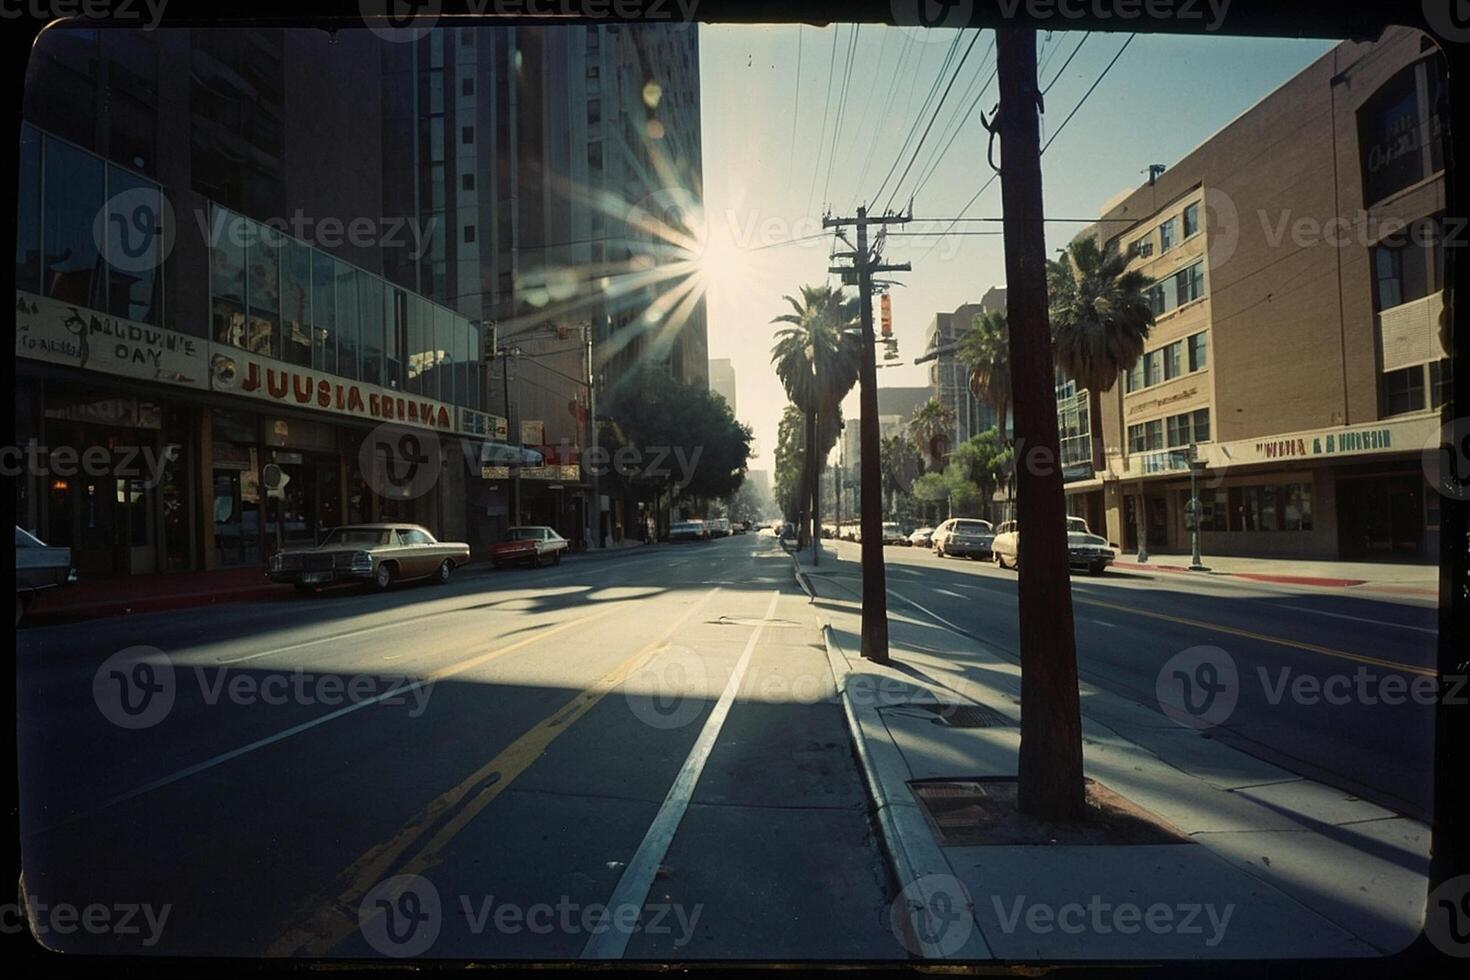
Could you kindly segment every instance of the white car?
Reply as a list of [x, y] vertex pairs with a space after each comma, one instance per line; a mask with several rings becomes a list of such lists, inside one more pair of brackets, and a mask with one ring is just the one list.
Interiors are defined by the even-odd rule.
[[953, 518], [942, 523], [933, 533], [931, 543], [934, 554], [939, 557], [958, 556], [988, 560], [992, 557], [996, 531], [989, 522], [980, 519], [964, 518]]
[[881, 540], [884, 545], [894, 544], [905, 545], [909, 543], [908, 538], [903, 532], [900, 524], [896, 522], [883, 522], [881, 526]]
[[932, 543], [932, 536], [935, 529], [931, 527], [922, 527], [917, 529], [910, 535], [908, 539], [911, 546], [924, 547], [930, 547]]
[[[1085, 520], [1070, 516], [1067, 520], [1067, 546], [1069, 567], [1073, 569], [1084, 569], [1093, 575], [1100, 575], [1115, 558], [1115, 553], [1105, 538], [1091, 533]], [[1018, 554], [1019, 533], [1016, 521], [1008, 521], [1001, 525], [993, 545], [995, 563], [1000, 567], [1019, 569]]]

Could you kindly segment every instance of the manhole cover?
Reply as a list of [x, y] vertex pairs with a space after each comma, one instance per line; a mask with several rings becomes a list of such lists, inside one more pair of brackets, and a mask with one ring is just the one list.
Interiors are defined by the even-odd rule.
[[890, 707], [894, 708], [917, 709], [934, 715], [933, 723], [952, 728], [974, 728], [1017, 727], [1017, 722], [1001, 713], [983, 705], [929, 702], [912, 702]]

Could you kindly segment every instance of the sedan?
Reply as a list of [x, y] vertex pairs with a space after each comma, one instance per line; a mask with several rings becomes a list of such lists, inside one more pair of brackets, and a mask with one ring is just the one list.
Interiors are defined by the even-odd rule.
[[569, 542], [552, 528], [545, 526], [521, 526], [509, 528], [503, 540], [492, 545], [491, 550], [492, 563], [496, 567], [522, 563], [537, 567], [547, 564], [560, 564], [563, 552], [569, 548]]
[[314, 591], [328, 585], [352, 582], [367, 584], [381, 592], [400, 580], [432, 579], [439, 583], [447, 583], [455, 569], [469, 561], [469, 545], [462, 542], [440, 542], [422, 525], [378, 523], [341, 526], [334, 529], [316, 546], [282, 550], [269, 558], [268, 574], [273, 581], [293, 584], [301, 591]]
[[77, 582], [77, 574], [71, 563], [70, 548], [49, 546], [16, 525], [15, 536], [16, 624], [19, 624], [36, 593]]
[[935, 529], [931, 527], [922, 527], [917, 529], [910, 535], [908, 539], [911, 546], [924, 547], [930, 547], [932, 544], [932, 539]]
[[943, 522], [934, 532], [930, 543], [937, 557], [958, 556], [987, 560], [991, 558], [996, 537], [995, 530], [989, 522], [978, 519], [955, 518]]
[[[1114, 561], [1115, 553], [1105, 538], [1091, 533], [1081, 518], [1068, 518], [1067, 540], [1068, 562], [1070, 569], [1086, 569], [1091, 575], [1099, 575]], [[1017, 522], [1009, 521], [1002, 524], [994, 543], [994, 558], [998, 567], [1019, 569], [1018, 545], [1019, 537]]]
[[669, 541], [692, 541], [707, 540], [709, 536], [708, 530], [702, 521], [682, 521], [673, 523], [670, 527], [669, 536]]

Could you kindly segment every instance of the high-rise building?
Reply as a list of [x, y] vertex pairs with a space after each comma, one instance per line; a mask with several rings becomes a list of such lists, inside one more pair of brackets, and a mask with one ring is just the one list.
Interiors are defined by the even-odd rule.
[[993, 410], [975, 395], [970, 388], [968, 369], [956, 358], [959, 343], [978, 315], [994, 311], [1004, 311], [1006, 307], [1006, 291], [1004, 287], [991, 287], [977, 303], [966, 303], [949, 313], [936, 313], [926, 332], [927, 339], [925, 354], [916, 359], [916, 363], [930, 363], [930, 395], [955, 414], [955, 424], [947, 438], [947, 449], [952, 450], [961, 443], [996, 424]]
[[732, 412], [736, 412], [736, 376], [732, 361], [728, 359], [723, 358], [709, 360], [709, 386], [710, 390], [721, 395], [730, 407]]

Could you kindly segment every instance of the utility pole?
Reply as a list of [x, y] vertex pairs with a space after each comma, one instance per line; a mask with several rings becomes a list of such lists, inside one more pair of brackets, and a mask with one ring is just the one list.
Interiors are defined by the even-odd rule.
[[[596, 391], [594, 373], [593, 340], [594, 329], [592, 320], [588, 320], [585, 326], [586, 362], [588, 398], [588, 419], [589, 425], [588, 454], [591, 459], [600, 460], [598, 423], [596, 413]], [[603, 548], [606, 540], [603, 533], [599, 470], [601, 464], [591, 467], [591, 547]], [[580, 462], [586, 467], [587, 457]]]
[[862, 351], [860, 370], [860, 507], [862, 598], [861, 652], [863, 657], [883, 664], [889, 661], [886, 604], [886, 580], [882, 539], [881, 486], [876, 369], [876, 344], [872, 305], [873, 273], [878, 272], [912, 271], [909, 263], [885, 265], [868, 244], [868, 225], [907, 224], [913, 214], [869, 217], [866, 207], [859, 207], [855, 218], [823, 217], [823, 228], [856, 226], [856, 247], [851, 253], [837, 253], [854, 261], [851, 267], [832, 266], [829, 271], [842, 274], [845, 285], [855, 281], [859, 289]]
[[1016, 446], [1024, 447], [1026, 459], [1018, 461], [1017, 517], [1021, 531], [1018, 550], [1018, 593], [1022, 686], [1018, 801], [1021, 812], [1045, 819], [1076, 819], [1084, 813], [1084, 786], [1074, 625], [1067, 554], [1065, 497], [1059, 460], [1059, 439], [1052, 342], [1049, 323], [1039, 137], [1040, 92], [1037, 81], [1036, 30], [1003, 27], [996, 32], [1000, 104], [993, 126], [1000, 136], [1003, 233]]
[[[519, 438], [519, 434], [511, 417], [510, 382], [510, 359], [513, 354], [518, 354], [520, 349], [501, 346], [494, 353], [502, 359], [504, 408], [507, 426], [507, 444], [518, 450], [516, 456], [509, 464], [511, 491], [511, 510], [507, 527], [517, 526], [520, 519], [520, 466], [522, 454], [522, 445]], [[512, 440], [512, 432], [516, 436]]]

